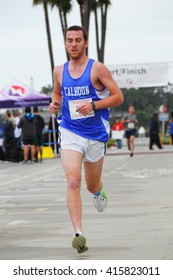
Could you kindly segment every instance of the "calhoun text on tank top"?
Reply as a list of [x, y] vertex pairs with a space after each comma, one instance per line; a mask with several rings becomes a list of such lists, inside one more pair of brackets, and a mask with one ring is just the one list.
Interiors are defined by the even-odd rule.
[[64, 66], [62, 78], [62, 120], [59, 125], [83, 137], [103, 142], [107, 142], [110, 130], [109, 119], [109, 109], [100, 109], [92, 111], [89, 115], [85, 116], [81, 115], [77, 110], [77, 106], [82, 102], [89, 102], [103, 99], [109, 96], [109, 91], [105, 88], [102, 90], [98, 90], [93, 87], [92, 83], [90, 78], [92, 65], [94, 61], [93, 59], [90, 59], [83, 74], [78, 78], [72, 78], [69, 73], [68, 68], [68, 62], [65, 63]]

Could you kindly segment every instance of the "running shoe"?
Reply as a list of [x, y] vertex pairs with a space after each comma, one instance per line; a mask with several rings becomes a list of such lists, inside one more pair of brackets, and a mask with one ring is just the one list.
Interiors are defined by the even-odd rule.
[[78, 254], [79, 253], [82, 253], [88, 250], [89, 249], [86, 245], [86, 239], [82, 234], [76, 233], [75, 234], [72, 241], [72, 247], [76, 249], [77, 249]]
[[97, 195], [96, 196], [95, 194], [93, 198], [94, 204], [96, 208], [99, 212], [103, 212], [105, 209], [107, 205], [108, 201], [107, 195], [106, 195], [104, 191], [102, 191], [101, 194]]

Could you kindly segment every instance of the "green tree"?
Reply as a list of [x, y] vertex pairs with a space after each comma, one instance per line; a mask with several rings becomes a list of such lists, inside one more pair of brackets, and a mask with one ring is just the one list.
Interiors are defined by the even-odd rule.
[[52, 93], [53, 87], [50, 85], [42, 87], [41, 92], [45, 93], [45, 94], [50, 96]]

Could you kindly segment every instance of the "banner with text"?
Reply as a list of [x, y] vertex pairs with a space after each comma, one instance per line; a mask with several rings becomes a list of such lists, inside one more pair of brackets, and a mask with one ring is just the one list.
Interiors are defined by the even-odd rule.
[[146, 64], [148, 63], [143, 63], [141, 64], [135, 64], [113, 65], [107, 65], [107, 67], [111, 73], [116, 82], [120, 88], [133, 88], [148, 87], [152, 87], [167, 86], [168, 85], [169, 63], [152, 63]]

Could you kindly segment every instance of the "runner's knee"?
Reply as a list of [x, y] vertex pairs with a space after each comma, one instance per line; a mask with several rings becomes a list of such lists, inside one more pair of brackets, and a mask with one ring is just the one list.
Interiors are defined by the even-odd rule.
[[76, 176], [70, 176], [68, 179], [68, 186], [70, 190], [75, 190], [79, 188], [80, 188], [81, 181], [81, 177], [79, 176], [80, 177]]

